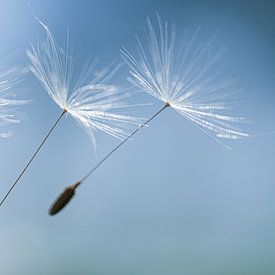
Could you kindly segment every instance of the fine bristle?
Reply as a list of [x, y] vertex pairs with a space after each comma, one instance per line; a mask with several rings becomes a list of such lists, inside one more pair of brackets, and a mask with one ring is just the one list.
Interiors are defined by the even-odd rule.
[[74, 184], [76, 185], [71, 185], [64, 190], [59, 196], [50, 208], [49, 211], [49, 215], [54, 215], [61, 211], [70, 201], [73, 197], [75, 193], [75, 190], [78, 185], [79, 184]]

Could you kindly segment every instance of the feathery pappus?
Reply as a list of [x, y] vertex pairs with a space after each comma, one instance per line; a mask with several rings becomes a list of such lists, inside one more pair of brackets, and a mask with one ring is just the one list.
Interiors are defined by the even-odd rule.
[[34, 45], [27, 53], [31, 63], [30, 69], [50, 96], [60, 108], [69, 114], [87, 131], [93, 142], [94, 147], [96, 145], [95, 132], [100, 130], [117, 138], [122, 139], [126, 137], [129, 133], [131, 126], [135, 126], [140, 124], [143, 120], [122, 113], [122, 111], [132, 106], [126, 102], [131, 95], [131, 93], [120, 87], [110, 83], [110, 81], [119, 68], [119, 65], [112, 64], [100, 70], [96, 70], [96, 62], [91, 63], [83, 68], [83, 72], [75, 83], [72, 83], [73, 67], [73, 59], [70, 53], [68, 42], [65, 50], [59, 47], [49, 29], [43, 22], [37, 19], [46, 32], [47, 39], [45, 43], [39, 43], [35, 49]]
[[247, 120], [244, 117], [236, 116], [229, 114], [230, 104], [230, 97], [235, 91], [229, 91], [233, 80], [219, 80], [218, 76], [220, 72], [218, 61], [221, 55], [221, 51], [214, 53], [211, 51], [212, 39], [204, 43], [199, 39], [199, 28], [190, 39], [177, 40], [175, 26], [162, 21], [159, 14], [156, 15], [156, 25], [148, 16], [147, 21], [147, 27], [146, 38], [142, 39], [136, 36], [137, 45], [136, 50], [131, 52], [124, 48], [121, 51], [123, 58], [130, 68], [130, 74], [129, 81], [137, 87], [152, 96], [167, 104], [181, 115], [190, 121], [204, 132], [219, 142], [223, 143], [220, 139], [234, 139], [245, 138], [249, 136], [247, 133], [239, 129], [241, 124]]
[[[15, 95], [12, 90], [17, 83], [20, 79], [21, 71], [16, 68], [5, 68], [4, 66], [0, 66], [0, 126], [5, 127], [10, 124], [13, 123], [17, 124], [20, 123], [20, 119], [18, 117], [16, 113], [16, 109], [20, 106], [26, 104], [30, 102], [29, 100], [18, 99]], [[6, 131], [0, 130], [0, 138], [6, 138], [10, 137], [12, 133], [10, 131]]]

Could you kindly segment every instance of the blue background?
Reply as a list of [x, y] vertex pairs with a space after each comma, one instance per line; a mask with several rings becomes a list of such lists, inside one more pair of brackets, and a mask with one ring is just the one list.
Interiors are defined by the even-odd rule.
[[[96, 157], [88, 137], [70, 116], [63, 120], [20, 182], [16, 190], [0, 210], [0, 274], [6, 275], [39, 274], [73, 274], [166, 275], [170, 274], [211, 275], [275, 274], [274, 238], [275, 226], [275, 134], [255, 136], [245, 140], [234, 142], [232, 151], [226, 150], [202, 133], [172, 110], [167, 110], [151, 123], [150, 127], [142, 131], [107, 162], [82, 186], [73, 202], [59, 215], [53, 218], [46, 215], [49, 204], [62, 189], [82, 176], [96, 163]], [[275, 62], [275, 1], [121, 1], [62, 1], [50, 0], [46, 1], [32, 1], [32, 6], [38, 16], [47, 23], [59, 43], [64, 44], [68, 24], [75, 55], [80, 64], [88, 57], [99, 57], [104, 65], [119, 55], [120, 46], [134, 47], [134, 33], [142, 34], [147, 15], [153, 15], [157, 11], [170, 22], [176, 22], [178, 32], [201, 25], [208, 36], [218, 32], [217, 42], [228, 50], [222, 60], [226, 66], [229, 77], [238, 76], [237, 86], [244, 90], [245, 96], [248, 100], [238, 109], [254, 122], [247, 126], [253, 134], [274, 130], [275, 105], [274, 88]], [[45, 92], [32, 75], [27, 75], [17, 91], [19, 97], [34, 99], [33, 103], [20, 109], [23, 123], [10, 127], [14, 134], [10, 139], [0, 141], [0, 195], [4, 194], [61, 111]], [[0, 0], [0, 28], [1, 42], [6, 52], [11, 51], [11, 61], [19, 65], [28, 64], [25, 52], [31, 42], [35, 44], [39, 36], [43, 40], [44, 34], [34, 17], [27, 1]], [[98, 134], [98, 153], [99, 159], [119, 141], [103, 134]], [[145, 94], [141, 100], [154, 104], [140, 110], [139, 115], [148, 116], [162, 105]], [[120, 84], [127, 85], [123, 72], [120, 76]]]

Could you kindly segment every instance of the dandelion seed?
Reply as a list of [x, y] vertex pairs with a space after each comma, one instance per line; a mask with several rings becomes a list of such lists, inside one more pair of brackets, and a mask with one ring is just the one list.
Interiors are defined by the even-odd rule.
[[217, 63], [221, 53], [210, 56], [211, 40], [202, 46], [198, 38], [198, 30], [191, 39], [191, 40], [181, 45], [177, 45], [175, 29], [172, 25], [171, 29], [167, 22], [162, 23], [159, 15], [157, 13], [157, 28], [154, 28], [153, 24], [149, 17], [147, 20], [148, 30], [147, 42], [145, 46], [137, 36], [137, 51], [134, 55], [125, 49], [122, 49], [122, 55], [130, 68], [130, 82], [137, 87], [163, 102], [169, 103], [170, 107], [193, 123], [197, 127], [217, 141], [222, 138], [225, 139], [235, 139], [248, 137], [248, 134], [238, 129], [235, 124], [244, 122], [246, 118], [240, 117], [232, 116], [225, 113], [229, 107], [229, 102], [225, 102], [228, 94], [223, 92], [230, 87], [231, 81], [219, 81], [215, 80], [215, 76], [219, 73], [219, 67]]
[[172, 108], [190, 121], [204, 132], [216, 140], [222, 139], [235, 139], [248, 137], [248, 134], [235, 128], [233, 125], [239, 123], [244, 122], [245, 118], [228, 115], [224, 113], [228, 108], [226, 97], [222, 90], [230, 84], [230, 81], [215, 82], [214, 76], [217, 72], [215, 66], [219, 55], [210, 56], [209, 51], [210, 43], [203, 45], [197, 45], [196, 40], [197, 32], [194, 36], [188, 43], [177, 46], [175, 31], [172, 26], [171, 33], [167, 22], [162, 23], [159, 15], [157, 15], [157, 28], [154, 28], [153, 24], [149, 18], [147, 19], [148, 31], [147, 43], [143, 44], [137, 36], [137, 46], [138, 50], [135, 55], [124, 49], [121, 50], [122, 56], [130, 68], [130, 82], [140, 89], [163, 102], [164, 106], [120, 143], [108, 154], [85, 176], [80, 180], [78, 186], [84, 181], [115, 152], [130, 138], [168, 107]]
[[[29, 103], [29, 100], [24, 100], [16, 99], [15, 95], [11, 93], [11, 88], [18, 82], [20, 73], [18, 69], [14, 68], [0, 68], [0, 126], [3, 127], [13, 123], [16, 124], [20, 123], [20, 119], [16, 115], [15, 109], [19, 106]], [[11, 131], [5, 132], [0, 131], [0, 138], [7, 138], [11, 136]]]
[[[58, 213], [61, 210], [69, 203], [73, 196], [77, 188], [92, 174], [114, 153], [125, 143], [135, 135], [138, 131], [144, 127], [151, 121], [156, 117], [165, 109], [169, 106], [168, 104], [164, 105], [161, 109], [148, 119], [141, 125], [137, 128], [123, 140], [112, 150], [102, 159], [93, 167], [93, 169], [88, 172], [84, 177], [79, 180], [78, 180], [76, 184], [68, 186], [65, 190], [58, 198], [54, 204], [50, 207], [49, 212], [50, 215], [54, 215]], [[73, 191], [74, 191], [72, 196], [68, 196], [69, 191], [65, 191], [72, 188], [73, 185]]]
[[37, 47], [32, 46], [30, 51], [26, 51], [30, 61], [30, 70], [40, 82], [49, 95], [62, 110], [60, 115], [27, 164], [0, 203], [1, 206], [40, 150], [65, 113], [71, 115], [85, 130], [89, 135], [95, 149], [96, 143], [95, 133], [99, 130], [117, 138], [122, 140], [127, 137], [131, 127], [139, 125], [142, 119], [135, 118], [121, 113], [122, 110], [131, 106], [124, 101], [131, 95], [124, 90], [122, 92], [118, 86], [109, 84], [110, 80], [117, 71], [119, 67], [112, 64], [100, 71], [95, 71], [95, 63], [85, 67], [82, 73], [73, 86], [72, 84], [72, 57], [71, 57], [67, 38], [67, 48], [64, 50], [57, 45], [54, 38], [49, 29], [40, 19], [36, 19], [46, 32], [46, 43], [42, 44], [38, 43]]

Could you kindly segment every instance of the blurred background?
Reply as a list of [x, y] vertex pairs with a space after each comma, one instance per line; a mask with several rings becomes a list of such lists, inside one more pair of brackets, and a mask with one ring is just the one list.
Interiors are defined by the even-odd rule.
[[[74, 1], [70, 0], [27, 1], [19, 0], [0, 0], [0, 43], [4, 53], [9, 53], [10, 64], [26, 65], [28, 61], [25, 53], [29, 45], [45, 38], [44, 32], [34, 18], [32, 10], [48, 25], [60, 46], [65, 44], [68, 25], [75, 58], [80, 65], [89, 57], [99, 57], [103, 66], [119, 56], [119, 51], [122, 46], [133, 49], [135, 34], [143, 35], [147, 15], [154, 15], [157, 10], [165, 20], [176, 23], [178, 35], [185, 29], [191, 30], [201, 25], [206, 35], [218, 34], [216, 43], [227, 50], [221, 61], [226, 67], [228, 77], [238, 77], [237, 85], [249, 100], [239, 106], [239, 111], [247, 116], [251, 123], [247, 126], [254, 136], [245, 140], [237, 141], [232, 144], [233, 150], [227, 150], [204, 134], [172, 110], [167, 110], [110, 159], [83, 185], [70, 205], [57, 216], [51, 217], [47, 214], [48, 208], [55, 197], [68, 185], [82, 176], [96, 163], [97, 159], [88, 136], [69, 116], [62, 121], [9, 198], [0, 210], [0, 274], [7, 275], [68, 275], [72, 274], [119, 275], [214, 275], [275, 274], [274, 236], [275, 228], [275, 134], [257, 135], [274, 129], [275, 107], [274, 85], [275, 65], [275, 1], [233, 1], [141, 0], [137, 1], [107, 0]], [[61, 111], [49, 97], [33, 76], [29, 73], [16, 89], [19, 98], [32, 98], [33, 104], [20, 108], [22, 123], [8, 127], [14, 133], [10, 139], [0, 139], [0, 196], [4, 195]], [[116, 145], [119, 141], [98, 132], [98, 159]], [[139, 100], [154, 103], [139, 110], [139, 115], [148, 116], [160, 108], [161, 103], [144, 94]], [[118, 76], [120, 84], [127, 86], [126, 69]]]

